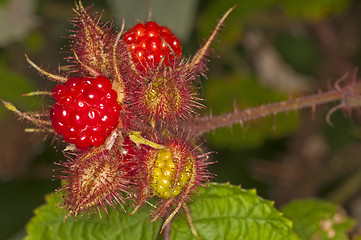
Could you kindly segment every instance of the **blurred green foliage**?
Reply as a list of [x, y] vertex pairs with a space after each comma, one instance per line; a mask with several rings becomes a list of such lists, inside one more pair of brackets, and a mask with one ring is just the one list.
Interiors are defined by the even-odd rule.
[[311, 75], [315, 74], [318, 67], [319, 67], [321, 59], [321, 55], [317, 47], [315, 42], [308, 36], [300, 35], [302, 36], [293, 36], [284, 32], [280, 32], [275, 38], [273, 44], [277, 50], [281, 55], [284, 61], [288, 63], [295, 71], [306, 74]]
[[290, 203], [283, 207], [282, 211], [285, 217], [293, 221], [293, 230], [299, 235], [301, 239], [314, 239], [325, 240], [329, 239], [340, 240], [344, 240], [349, 239], [348, 234], [356, 222], [352, 219], [351, 219], [340, 209], [335, 205], [325, 201], [308, 199], [306, 200], [297, 200]]
[[[244, 109], [263, 105], [272, 102], [276, 102], [289, 99], [287, 95], [261, 86], [255, 77], [249, 76], [240, 76], [225, 75], [221, 76], [211, 76], [207, 81], [204, 95], [207, 100], [207, 106], [211, 111], [215, 115], [234, 111], [234, 109]], [[230, 129], [218, 129], [208, 135], [209, 142], [213, 145], [220, 147], [233, 149], [242, 148], [259, 147], [266, 139], [273, 138], [277, 138], [285, 136], [294, 130], [298, 123], [298, 116], [293, 112], [289, 112], [270, 117], [265, 118], [249, 123], [245, 123], [244, 127], [242, 123], [234, 126]]]
[[245, 29], [250, 26], [279, 26], [296, 20], [299, 21], [312, 22], [319, 21], [325, 18], [335, 16], [343, 12], [353, 2], [350, 0], [319, 0], [321, 1], [305, 0], [290, 1], [286, 0], [262, 0], [244, 1], [222, 0], [202, 1], [202, 11], [197, 26], [197, 32], [201, 39], [205, 39], [209, 34], [211, 27], [215, 25], [215, 19], [219, 19], [224, 12], [236, 4], [236, 8], [226, 21], [226, 26], [218, 39], [222, 44], [216, 45], [216, 50], [219, 46], [223, 50], [229, 50], [240, 41]]
[[11, 0], [0, 0], [0, 8], [2, 4], [5, 4], [9, 1]]
[[307, 22], [312, 22], [321, 20], [327, 17], [332, 17], [337, 15], [341, 13], [351, 5], [352, 1], [350, 0], [321, 0], [317, 1], [309, 0], [300, 0], [292, 1], [283, 0], [281, 3], [282, 8], [287, 15], [293, 18], [300, 19]]
[[[0, 99], [5, 100], [11, 102], [20, 108], [28, 110], [28, 111], [38, 109], [40, 105], [40, 101], [35, 97], [22, 97], [22, 94], [32, 92], [36, 90], [35, 84], [25, 75], [14, 71], [3, 65], [0, 65], [0, 79], [3, 79], [0, 82]], [[10, 112], [1, 106], [0, 111], [0, 117], [6, 114], [10, 114]]]

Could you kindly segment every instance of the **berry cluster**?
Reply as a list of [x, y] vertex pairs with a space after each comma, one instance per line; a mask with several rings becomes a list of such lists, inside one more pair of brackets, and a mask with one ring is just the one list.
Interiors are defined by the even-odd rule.
[[[166, 27], [151, 21], [137, 24], [126, 32], [117, 32], [112, 24], [99, 25], [99, 18], [93, 18], [79, 0], [76, 5], [73, 23], [76, 29], [71, 35], [70, 48], [74, 55], [68, 57], [70, 72], [66, 73], [66, 77], [52, 74], [43, 70], [28, 59], [29, 63], [42, 74], [59, 83], [51, 92], [55, 101], [50, 110], [50, 118], [28, 117], [36, 126], [63, 138], [64, 142], [72, 144], [65, 153], [69, 160], [59, 164], [64, 168], [60, 177], [64, 181], [62, 206], [71, 214], [75, 216], [85, 211], [89, 213], [99, 212], [100, 207], [107, 211], [107, 205], [116, 208], [116, 204], [125, 204], [125, 195], [134, 201], [134, 212], [155, 196], [158, 200], [157, 209], [153, 214], [153, 222], [161, 217], [169, 216], [164, 223], [163, 228], [182, 207], [196, 189], [209, 179], [210, 175], [207, 169], [207, 154], [195, 143], [192, 132], [182, 132], [177, 121], [194, 118], [197, 109], [202, 107], [197, 96], [197, 76], [205, 74], [208, 48], [224, 19], [220, 22], [205, 44], [200, 48], [192, 59], [182, 59], [182, 49], [178, 38]], [[78, 77], [67, 77], [75, 73]]]
[[181, 45], [179, 40], [167, 27], [163, 26], [159, 26], [155, 21], [149, 21], [144, 24], [140, 23], [136, 24], [133, 28], [129, 29], [124, 35], [123, 38], [125, 42], [128, 46], [130, 52], [137, 67], [137, 69], [143, 72], [148, 69], [157, 68], [160, 63], [169, 66], [174, 64], [175, 58], [179, 59], [182, 55]]
[[77, 78], [74, 77], [67, 80], [65, 84], [59, 84], [54, 88], [52, 93], [53, 97], [56, 101], [53, 107], [50, 111], [50, 116], [54, 130], [59, 134], [63, 136], [66, 142], [74, 144], [78, 147], [84, 149], [92, 146], [99, 146], [103, 144], [105, 140], [110, 134], [119, 124], [119, 118], [121, 107], [117, 101], [117, 93], [112, 89], [112, 85], [109, 79], [103, 76], [100, 76], [94, 79], [89, 77]]

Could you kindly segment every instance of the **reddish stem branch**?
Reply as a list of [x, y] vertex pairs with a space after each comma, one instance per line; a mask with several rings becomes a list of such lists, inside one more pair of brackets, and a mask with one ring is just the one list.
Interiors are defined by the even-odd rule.
[[163, 240], [170, 240], [171, 238], [171, 231], [173, 222], [173, 218], [165, 227], [163, 233]]
[[351, 85], [341, 88], [337, 85], [335, 90], [331, 90], [323, 93], [319, 93], [312, 95], [281, 102], [267, 104], [262, 106], [243, 110], [237, 110], [231, 113], [224, 114], [217, 116], [209, 116], [201, 117], [192, 122], [183, 122], [179, 125], [186, 131], [192, 131], [194, 136], [202, 135], [212, 130], [223, 127], [231, 126], [238, 123], [242, 124], [248, 121], [265, 117], [271, 115], [275, 115], [282, 112], [287, 112], [293, 110], [297, 110], [305, 108], [315, 108], [316, 106], [332, 102], [339, 101], [340, 103], [339, 107], [345, 107], [356, 106], [352, 104], [350, 98], [355, 99], [355, 93], [359, 94], [361, 91], [361, 84], [356, 85]]

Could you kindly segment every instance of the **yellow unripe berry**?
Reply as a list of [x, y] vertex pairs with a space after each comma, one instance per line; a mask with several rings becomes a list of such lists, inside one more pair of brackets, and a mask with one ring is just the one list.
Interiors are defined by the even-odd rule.
[[176, 169], [175, 163], [171, 152], [169, 149], [160, 149], [154, 162], [154, 166], [151, 177], [151, 187], [155, 195], [162, 198], [167, 198], [172, 197], [179, 195], [183, 188], [189, 180], [191, 175], [191, 171], [192, 165], [191, 158], [187, 159], [188, 162], [178, 179], [179, 180], [175, 180], [174, 177]]

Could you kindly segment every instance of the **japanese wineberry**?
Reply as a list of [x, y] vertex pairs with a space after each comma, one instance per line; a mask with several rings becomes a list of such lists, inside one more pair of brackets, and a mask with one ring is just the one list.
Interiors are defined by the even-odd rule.
[[65, 84], [59, 84], [54, 88], [52, 93], [53, 97], [56, 101], [50, 112], [50, 116], [54, 130], [59, 134], [63, 136], [66, 142], [74, 144], [79, 148], [84, 149], [92, 146], [98, 146], [102, 145], [110, 134], [119, 124], [119, 117], [121, 106], [117, 101], [117, 93], [112, 88], [112, 84], [109, 79], [103, 76], [94, 78], [86, 77], [78, 78], [74, 77], [67, 80]]
[[161, 62], [163, 64], [166, 66], [173, 65], [175, 60], [181, 58], [182, 54], [181, 44], [179, 40], [167, 27], [163, 26], [159, 26], [155, 21], [149, 21], [144, 24], [140, 23], [136, 24], [133, 28], [129, 29], [124, 35], [123, 38], [126, 43], [131, 54], [134, 62], [138, 70], [143, 71], [150, 69], [157, 68]]

